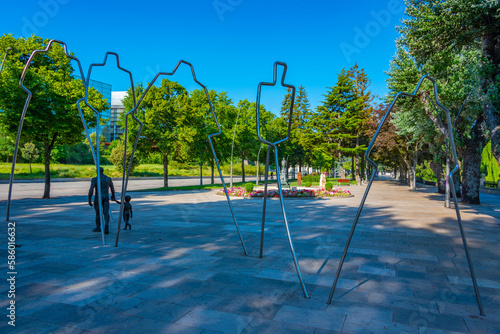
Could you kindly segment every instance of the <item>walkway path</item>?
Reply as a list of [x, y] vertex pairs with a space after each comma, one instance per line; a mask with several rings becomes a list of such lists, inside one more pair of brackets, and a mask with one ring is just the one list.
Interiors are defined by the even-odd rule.
[[[95, 211], [88, 206], [85, 194], [62, 196], [49, 200], [26, 198], [12, 201], [11, 217], [16, 222], [15, 329], [8, 325], [9, 318], [4, 315], [0, 325], [0, 333], [316, 333], [498, 333], [500, 326], [500, 196], [481, 194], [483, 206], [460, 206], [479, 285], [486, 317], [479, 314], [454, 211], [443, 207], [443, 196], [434, 193], [435, 187], [424, 187], [415, 192], [389, 179], [380, 177], [373, 185], [357, 228], [332, 305], [326, 303], [336, 269], [364, 187], [348, 187], [356, 196], [351, 198], [286, 200], [286, 207], [302, 271], [311, 299], [305, 299], [300, 288], [283, 227], [279, 201], [269, 200], [263, 260], [258, 257], [262, 200], [256, 199], [234, 199], [233, 203], [250, 256], [244, 257], [225, 198], [214, 195], [213, 191], [188, 191], [156, 193], [131, 192], [134, 214], [131, 231], [121, 231], [119, 247], [114, 247], [114, 235], [109, 235], [108, 245], [102, 246], [99, 234], [91, 232]], [[0, 291], [0, 309], [3, 314], [9, 313], [8, 285], [2, 283]], [[1, 253], [7, 263], [7, 225], [3, 226], [0, 237], [4, 241]], [[6, 200], [0, 201], [0, 217], [5, 217]], [[113, 204], [112, 211], [116, 222], [118, 206]], [[9, 278], [5, 264], [2, 268], [4, 277]]]

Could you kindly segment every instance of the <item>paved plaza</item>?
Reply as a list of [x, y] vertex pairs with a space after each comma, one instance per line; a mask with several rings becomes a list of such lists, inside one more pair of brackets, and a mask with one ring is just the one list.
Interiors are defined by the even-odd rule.
[[[7, 222], [1, 230], [3, 273], [0, 289], [1, 333], [288, 333], [500, 333], [500, 195], [481, 194], [482, 206], [459, 205], [486, 315], [479, 313], [454, 210], [443, 208], [443, 195], [436, 194], [436, 187], [422, 186], [415, 192], [387, 177], [378, 177], [373, 185], [360, 218], [331, 306], [326, 304], [342, 252], [365, 186], [346, 187], [356, 196], [349, 198], [315, 199], [286, 199], [285, 203], [295, 247], [310, 299], [304, 298], [290, 253], [278, 199], [269, 200], [268, 205], [263, 258], [259, 258], [260, 227], [262, 215], [262, 199], [236, 198], [232, 201], [249, 255], [244, 255], [225, 197], [216, 196], [214, 191], [130, 192], [134, 213], [131, 230], [121, 231], [119, 246], [114, 248], [119, 205], [110, 204], [114, 220], [106, 245], [102, 245], [100, 234], [91, 232], [94, 225], [94, 209], [88, 206], [86, 191], [62, 194], [50, 200], [40, 199], [42, 192], [13, 197], [11, 219], [15, 224], [15, 280], [9, 282]], [[8, 307], [15, 300], [15, 327], [9, 326]], [[6, 198], [3, 193], [0, 202], [0, 219], [5, 220]], [[8, 296], [14, 281], [15, 299]]]

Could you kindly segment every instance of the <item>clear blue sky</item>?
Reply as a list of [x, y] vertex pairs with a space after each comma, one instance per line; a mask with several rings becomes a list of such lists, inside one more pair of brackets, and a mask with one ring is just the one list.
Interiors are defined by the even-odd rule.
[[[194, 65], [198, 80], [211, 89], [226, 91], [235, 104], [241, 99], [255, 101], [257, 85], [262, 81], [272, 81], [272, 70], [275, 60], [288, 63], [287, 83], [305, 87], [313, 107], [321, 103], [328, 87], [334, 85], [342, 68], [350, 68], [356, 61], [372, 80], [371, 91], [382, 97], [387, 93], [384, 71], [388, 69], [390, 60], [395, 52], [396, 27], [403, 16], [404, 5], [402, 0], [374, 1], [362, 0], [344, 1], [322, 0], [303, 1], [293, 0], [266, 1], [258, 0], [122, 1], [40, 0], [36, 1], [5, 1], [0, 14], [0, 33], [21, 37], [34, 33], [45, 38], [62, 40], [80, 60], [86, 74], [90, 63], [101, 63], [106, 51], [119, 53], [121, 65], [134, 73], [134, 82], [147, 82], [159, 71], [170, 72], [179, 60], [186, 60]], [[114, 91], [125, 90], [129, 84], [128, 78], [111, 64], [93, 72], [91, 79], [112, 83]], [[262, 104], [277, 113], [285, 90], [266, 88], [262, 93]], [[197, 88], [185, 67], [173, 79], [191, 90]]]

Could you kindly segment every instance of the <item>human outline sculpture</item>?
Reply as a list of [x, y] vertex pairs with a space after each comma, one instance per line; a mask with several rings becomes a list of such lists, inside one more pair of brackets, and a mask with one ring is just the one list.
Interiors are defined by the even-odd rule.
[[[39, 53], [47, 53], [51, 48], [53, 43], [59, 44], [63, 47], [64, 53], [67, 57], [73, 60], [77, 63], [81, 78], [85, 87], [85, 78], [80, 60], [76, 57], [69, 54], [67, 49], [67, 45], [63, 42], [58, 40], [52, 39], [47, 44], [46, 49], [38, 49], [32, 51], [23, 69], [19, 82], [20, 87], [28, 94], [22, 111], [17, 134], [15, 147], [14, 149], [12, 167], [9, 182], [8, 199], [6, 213], [6, 221], [9, 221], [10, 217], [10, 209], [12, 190], [14, 174], [18, 150], [24, 119], [32, 97], [31, 91], [24, 86], [24, 81], [28, 70], [34, 57]], [[83, 112], [79, 107], [79, 114], [82, 121], [86, 136], [89, 138], [89, 133], [87, 128]], [[4, 63], [2, 61], [2, 69]], [[6, 55], [4, 57], [5, 60]]]
[[[174, 75], [181, 64], [185, 64], [190, 67], [193, 79], [199, 86], [203, 88], [209, 104], [210, 110], [217, 126], [218, 132], [208, 135], [208, 139], [223, 186], [224, 190], [237, 232], [239, 238], [245, 255], [248, 255], [246, 248], [234, 211], [227, 189], [218, 159], [213, 145], [212, 138], [218, 136], [222, 133], [221, 128], [214, 110], [214, 108], [210, 98], [208, 90], [205, 85], [198, 81], [192, 64], [184, 60], [180, 60], [174, 68], [172, 72], [158, 72], [153, 79], [148, 85], [141, 96], [138, 100], [133, 109], [128, 112], [127, 116], [130, 114], [134, 115], [137, 109], [146, 95], [159, 77], [162, 76], [170, 76]], [[122, 193], [125, 193], [129, 176], [130, 170], [135, 152], [142, 128], [142, 122], [141, 127], [138, 132], [130, 158], [128, 171], [124, 188], [122, 189]], [[125, 162], [127, 152], [125, 147], [124, 154], [124, 160]], [[119, 233], [118, 231], [115, 246], [118, 246], [118, 237]]]
[[[376, 173], [378, 165], [369, 156], [380, 131], [387, 119], [399, 98], [405, 96], [412, 97], [416, 96], [424, 80], [426, 79], [432, 82], [434, 95], [435, 104], [446, 114], [448, 126], [448, 136], [453, 155], [455, 166], [447, 176], [448, 181], [451, 185], [451, 189], [455, 189], [453, 178], [453, 174], [459, 169], [458, 160], [453, 134], [453, 127], [449, 110], [440, 103], [438, 93], [437, 84], [434, 78], [427, 75], [423, 75], [412, 93], [400, 92], [396, 94], [381, 121], [365, 153], [365, 158], [368, 163], [374, 167], [369, 181], [357, 212], [352, 226], [342, 255], [328, 299], [327, 304], [331, 304], [333, 296], [349, 247], [351, 241], [365, 202]], [[456, 192], [452, 191], [457, 220], [463, 243], [476, 297], [480, 314], [484, 315], [481, 299], [471, 258], [469, 252], [466, 238], [461, 219]]]
[[[287, 66], [285, 62], [276, 61], [273, 66], [273, 82], [260, 82], [257, 89], [256, 110], [256, 123], [258, 140], [262, 143], [268, 145], [265, 173], [265, 180], [263, 204], [262, 224], [261, 229], [260, 252], [259, 258], [263, 258], [263, 248], [264, 236], [265, 220], [267, 197], [267, 187], [270, 153], [271, 148], [274, 148], [276, 176], [278, 184], [278, 189], [283, 218], [286, 232], [291, 252], [299, 281], [305, 298], [309, 298], [309, 297], [301, 272], [299, 263], [294, 249], [293, 242], [289, 228], [283, 197], [280, 177], [278, 153], [277, 145], [278, 145], [286, 141], [290, 138], [292, 118], [296, 87], [284, 82], [286, 76]], [[282, 86], [291, 89], [291, 100], [288, 118], [288, 124], [286, 137], [275, 142], [268, 141], [262, 138], [260, 131], [260, 106], [261, 90], [262, 86], [275, 86], [277, 82], [277, 69], [278, 65], [283, 66], [283, 71], [280, 83]]]

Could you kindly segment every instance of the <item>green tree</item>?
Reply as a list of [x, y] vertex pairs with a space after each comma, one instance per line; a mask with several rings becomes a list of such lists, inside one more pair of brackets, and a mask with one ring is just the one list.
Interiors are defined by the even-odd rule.
[[[463, 130], [456, 138], [457, 148], [463, 157], [463, 193], [462, 202], [479, 205], [479, 180], [481, 151], [487, 139], [491, 138], [493, 155], [500, 162], [500, 79], [500, 1], [463, 0], [431, 1], [408, 0], [406, 11], [408, 17], [399, 28], [402, 44], [414, 58], [417, 66], [439, 79], [444, 90], [442, 95], [450, 97], [445, 105], [456, 114], [468, 94], [472, 95], [456, 122], [457, 128]], [[488, 128], [489, 132], [484, 132], [483, 128]], [[478, 112], [478, 103], [481, 108]]]
[[[425, 72], [437, 80], [440, 101], [450, 110], [455, 127], [454, 135], [458, 153], [462, 158], [462, 179], [463, 185], [462, 202], [472, 204], [479, 204], [479, 181], [481, 152], [486, 142], [486, 137], [483, 131], [485, 127], [485, 114], [481, 107], [482, 101], [480, 83], [481, 66], [479, 49], [473, 46], [467, 49], [463, 48], [461, 53], [430, 54], [428, 59], [414, 56], [411, 52], [404, 49], [406, 39], [402, 38], [398, 43], [398, 51], [391, 65], [388, 83], [393, 95], [398, 91], [413, 91], [419, 77]], [[442, 162], [444, 147], [444, 141], [448, 126], [445, 115], [435, 108], [428, 95], [433, 95], [430, 83], [425, 83], [422, 87], [417, 99], [410, 101], [403, 102], [400, 109], [407, 114], [413, 114], [414, 120], [407, 122], [408, 128], [413, 134], [418, 128], [434, 152], [434, 169], [437, 178], [441, 172], [439, 166]], [[403, 122], [399, 122], [399, 131], [404, 130], [405, 126]], [[433, 124], [438, 133], [429, 126], [429, 121]]]
[[[189, 154], [186, 149], [187, 145], [186, 140], [188, 136], [191, 138], [193, 134], [189, 128], [190, 124], [194, 123], [193, 119], [194, 115], [189, 100], [189, 94], [185, 88], [177, 82], [166, 79], [161, 80], [161, 86], [152, 86], [136, 110], [135, 115], [144, 125], [139, 140], [136, 154], [140, 157], [142, 155], [157, 152], [163, 154], [163, 168], [164, 186], [168, 188], [168, 171], [169, 159], [179, 160], [180, 161], [188, 159]], [[137, 137], [138, 127], [138, 123], [129, 118], [128, 123], [129, 130], [127, 151], [132, 149], [132, 145]], [[129, 88], [128, 93], [123, 102], [125, 109], [124, 114], [120, 117], [121, 126], [125, 129], [125, 117], [126, 113], [134, 108], [131, 92], [131, 88]], [[137, 96], [141, 96], [145, 91], [142, 84], [138, 84], [135, 89]], [[185, 132], [189, 129], [189, 133]]]
[[[200, 167], [200, 180], [202, 175], [202, 164], [209, 161], [211, 168], [211, 184], [215, 183], [215, 162], [208, 138], [209, 135], [218, 132], [217, 126], [204, 89], [198, 89], [191, 92], [190, 97], [190, 101], [195, 116], [191, 125], [191, 133], [188, 139], [189, 143], [189, 151], [190, 161], [195, 161], [199, 163]], [[227, 122], [235, 112], [235, 108], [231, 100], [225, 92], [218, 93], [213, 90], [209, 90], [208, 93], [220, 126], [222, 121]], [[220, 135], [212, 139], [213, 145], [219, 160], [227, 160], [230, 140], [228, 136], [229, 128]]]
[[424, 1], [420, 0], [407, 0], [406, 13], [408, 17], [399, 28], [404, 43], [415, 57], [418, 64], [423, 64], [432, 59], [442, 60], [463, 52], [472, 47], [476, 47], [481, 50], [482, 58], [480, 77], [480, 86], [482, 94], [485, 123], [489, 127], [492, 145], [492, 153], [500, 164], [500, 24], [500, 1], [496, 0], [487, 1], [481, 0], [449, 0], [445, 1], [437, 0]]
[[372, 104], [374, 98], [369, 89], [370, 84], [371, 82], [368, 77], [364, 72], [364, 69], [360, 68], [355, 64], [348, 72], [348, 74], [355, 83], [355, 89], [356, 99], [354, 100], [353, 111], [353, 116], [358, 120], [356, 126], [352, 127], [353, 134], [355, 137], [354, 150], [353, 154], [355, 154], [355, 166], [353, 169], [353, 175], [358, 179], [364, 175], [364, 166], [360, 169], [360, 164], [361, 162], [360, 155], [364, 153], [367, 147], [368, 139], [365, 134], [368, 128], [368, 120], [373, 109]]
[[[50, 171], [51, 153], [56, 144], [75, 144], [82, 141], [84, 137], [82, 124], [76, 105], [77, 100], [84, 96], [84, 87], [82, 81], [74, 77], [70, 58], [66, 56], [63, 47], [57, 43], [53, 43], [49, 51], [45, 53], [38, 53], [31, 62], [24, 81], [24, 85], [33, 95], [27, 110], [22, 131], [23, 140], [42, 144], [45, 167], [45, 186], [43, 198], [50, 198]], [[0, 78], [0, 121], [5, 127], [6, 132], [12, 136], [16, 135], [27, 95], [19, 86], [19, 78], [33, 50], [45, 49], [49, 41], [37, 36], [15, 38], [11, 35], [0, 36], [0, 56], [9, 47], [13, 48], [6, 60]], [[105, 110], [108, 106], [106, 101], [96, 89], [89, 88], [89, 102], [99, 112]], [[95, 127], [96, 123], [94, 114], [90, 108], [83, 108], [88, 127]]]
[[32, 162], [39, 158], [39, 151], [36, 147], [36, 145], [30, 142], [29, 143], [25, 143], [24, 147], [22, 149], [21, 147], [22, 157], [29, 161], [30, 167], [30, 175], [32, 172], [32, 165], [31, 167]]
[[[242, 182], [245, 182], [245, 160], [253, 160], [257, 155], [260, 145], [259, 141], [256, 134], [256, 103], [246, 100], [240, 100], [237, 107], [240, 114], [237, 126], [236, 127], [235, 148], [241, 158], [242, 176]], [[272, 126], [271, 122], [274, 117], [272, 113], [266, 110], [264, 105], [260, 105], [260, 117], [261, 135], [268, 141], [274, 141], [277, 135]]]
[[14, 152], [15, 140], [16, 139], [11, 136], [10, 137], [4, 128], [3, 124], [0, 124], [0, 155], [2, 158], [2, 160], [5, 159], [5, 162], [9, 162], [9, 156], [12, 156]]
[[[302, 169], [302, 165], [305, 163], [306, 155], [306, 151], [305, 147], [307, 143], [304, 136], [306, 129], [306, 123], [309, 119], [310, 113], [310, 103], [305, 88], [301, 85], [296, 94], [292, 116], [292, 121], [290, 138], [287, 142], [283, 143], [283, 155], [291, 157], [287, 164], [299, 165], [299, 173]], [[281, 116], [285, 122], [276, 122], [276, 126], [281, 127], [283, 135], [286, 136], [290, 106], [291, 104], [291, 90], [289, 87], [282, 103]]]
[[309, 145], [319, 150], [330, 157], [331, 161], [337, 161], [343, 179], [345, 176], [340, 164], [345, 156], [352, 157], [366, 148], [364, 147], [355, 146], [356, 140], [359, 136], [357, 129], [367, 120], [360, 116], [360, 112], [364, 112], [360, 105], [360, 98], [357, 94], [355, 81], [351, 79], [349, 72], [343, 69], [338, 75], [337, 83], [331, 87], [325, 96], [325, 100], [322, 105], [318, 106], [307, 125], [309, 129], [307, 133], [309, 137]]
[[[123, 164], [124, 146], [123, 142], [119, 141], [111, 150], [110, 159], [111, 162], [120, 173], [124, 172], [123, 171]], [[132, 150], [127, 149], [127, 157], [126, 164], [127, 168], [130, 161], [131, 153], [132, 155]], [[130, 172], [132, 175], [134, 170], [138, 164], [137, 159], [134, 159], [132, 164], [132, 168]]]
[[497, 182], [500, 178], [500, 166], [497, 162], [492, 155], [491, 150], [491, 141], [485, 147], [482, 154], [481, 169], [482, 173], [486, 173], [486, 180], [490, 182]]

